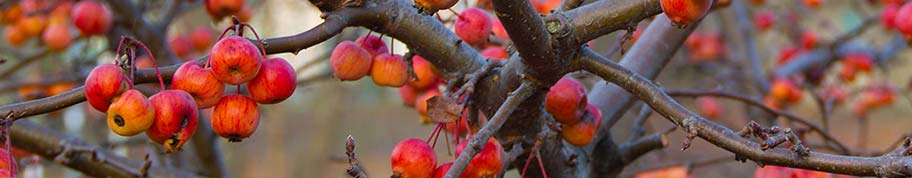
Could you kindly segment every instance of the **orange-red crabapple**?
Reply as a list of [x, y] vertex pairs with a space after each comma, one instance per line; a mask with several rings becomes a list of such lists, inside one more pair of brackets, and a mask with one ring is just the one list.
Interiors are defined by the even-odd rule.
[[35, 15], [29, 16], [24, 17], [18, 21], [16, 25], [21, 29], [24, 34], [28, 37], [40, 36], [46, 27], [47, 25], [47, 20], [46, 16], [40, 15]]
[[582, 147], [587, 145], [591, 143], [601, 123], [601, 119], [602, 115], [600, 110], [595, 106], [591, 104], [587, 104], [587, 112], [577, 123], [569, 124], [561, 124], [562, 128], [561, 135], [564, 139], [568, 143], [575, 146]]
[[123, 136], [132, 136], [148, 130], [151, 126], [155, 118], [154, 108], [149, 99], [138, 90], [132, 89], [126, 91], [111, 104], [109, 109], [107, 112], [107, 124], [112, 131], [117, 134]]
[[435, 86], [439, 79], [435, 71], [436, 71], [435, 66], [425, 59], [419, 55], [415, 55], [412, 59], [412, 65], [413, 71], [418, 79], [416, 80], [410, 78], [407, 83], [410, 86], [414, 88], [423, 90], [429, 87]]
[[715, 119], [719, 117], [721, 115], [722, 109], [720, 105], [717, 100], [713, 97], [705, 96], [701, 96], [696, 99], [697, 104], [700, 109], [702, 115], [708, 119]]
[[290, 97], [294, 92], [296, 88], [296, 75], [292, 66], [282, 58], [272, 58], [263, 62], [263, 64], [257, 76], [247, 84], [249, 94], [254, 101], [264, 104], [273, 104], [281, 102]]
[[369, 52], [371, 58], [378, 56], [378, 55], [383, 54], [389, 53], [389, 49], [387, 45], [380, 37], [373, 35], [367, 35], [360, 37], [354, 42], [358, 45]]
[[509, 58], [509, 54], [504, 48], [497, 46], [492, 46], [485, 48], [481, 53], [482, 57], [483, 57], [491, 59], [499, 59], [503, 60]]
[[400, 97], [403, 101], [403, 104], [408, 107], [415, 107], [416, 103], [416, 100], [420, 91], [411, 87], [407, 85], [399, 88], [398, 92]]
[[215, 37], [213, 32], [208, 28], [202, 27], [196, 27], [190, 34], [190, 40], [192, 44], [194, 50], [201, 52], [203, 52], [211, 48], [211, 46], [213, 43]]
[[259, 122], [259, 114], [256, 102], [249, 97], [238, 94], [233, 94], [222, 97], [213, 109], [212, 120], [211, 124], [214, 132], [221, 137], [229, 139], [229, 142], [239, 142], [253, 134], [257, 127]]
[[562, 1], [563, 0], [531, 0], [531, 1], [537, 12], [541, 13], [546, 15], [551, 13], [551, 11], [555, 9], [561, 5]]
[[119, 66], [112, 64], [104, 64], [95, 67], [86, 78], [85, 85], [86, 98], [90, 105], [97, 110], [102, 112], [106, 112], [113, 101], [115, 97], [119, 96], [122, 91], [127, 88], [125, 80], [127, 80], [122, 70]]
[[475, 46], [485, 43], [493, 32], [492, 31], [493, 26], [492, 19], [484, 10], [472, 7], [474, 8], [468, 8], [459, 14], [454, 26], [456, 35], [460, 37], [465, 42], [470, 45]]
[[896, 4], [887, 4], [883, 9], [880, 18], [880, 20], [885, 29], [890, 30], [896, 28], [896, 24], [895, 20], [899, 11], [900, 7], [900, 5]]
[[818, 38], [816, 34], [812, 32], [803, 32], [801, 38], [801, 43], [803, 48], [806, 49], [813, 49], [817, 44]]
[[244, 4], [244, 0], [205, 0], [204, 4], [206, 8], [207, 12], [213, 19], [220, 20], [226, 16], [233, 15], [239, 12]]
[[399, 55], [382, 54], [374, 58], [371, 65], [370, 72], [371, 77], [374, 83], [380, 86], [396, 87], [400, 87], [405, 85], [409, 78], [408, 71], [408, 66], [405, 60]]
[[100, 2], [93, 0], [86, 0], [75, 4], [71, 12], [71, 16], [75, 25], [81, 32], [84, 36], [99, 35], [105, 34], [109, 29], [112, 23], [112, 18], [111, 11], [108, 6]]
[[505, 28], [501, 22], [498, 18], [492, 18], [492, 31], [495, 35], [496, 37], [500, 39], [505, 40], [509, 39], [509, 36], [505, 29]]
[[433, 175], [432, 178], [444, 178], [446, 174], [452, 166], [453, 164], [453, 162], [448, 162], [438, 166], [435, 170]]
[[42, 40], [49, 50], [58, 52], [63, 50], [67, 48], [70, 44], [72, 40], [72, 37], [70, 33], [68, 25], [64, 23], [53, 23], [46, 28], [42, 36]]
[[215, 43], [211, 51], [209, 58], [210, 65], [217, 79], [224, 83], [235, 85], [245, 83], [253, 79], [257, 74], [262, 64], [265, 59], [260, 50], [248, 39], [238, 36], [227, 36]]
[[372, 65], [372, 61], [371, 54], [365, 49], [353, 42], [349, 41], [343, 41], [336, 46], [330, 56], [330, 61], [333, 71], [333, 75], [337, 78], [343, 81], [357, 80], [370, 73]]
[[25, 43], [27, 35], [17, 26], [13, 25], [10, 25], [5, 28], [4, 32], [4, 36], [7, 42], [8, 43], [12, 46], [16, 47], [20, 46]]
[[175, 54], [178, 57], [184, 59], [188, 57], [191, 52], [193, 48], [191, 40], [187, 36], [181, 35], [177, 35], [179, 36], [172, 37], [169, 41], [169, 45], [171, 49]]
[[218, 81], [218, 80], [209, 68], [203, 68], [200, 64], [193, 60], [190, 60], [181, 65], [174, 73], [171, 83], [171, 88], [185, 91], [192, 96], [195, 102], [200, 109], [210, 108], [216, 104], [224, 94], [224, 84]]
[[712, 0], [661, 0], [660, 4], [666, 16], [672, 21], [673, 25], [677, 26], [682, 28], [695, 22], [700, 19], [707, 14], [712, 4]]
[[153, 141], [162, 145], [169, 152], [175, 152], [181, 150], [181, 147], [191, 138], [195, 131], [199, 121], [199, 117], [198, 108], [191, 95], [181, 90], [165, 90], [153, 95], [149, 98], [154, 108], [155, 114], [155, 120], [150, 128], [146, 132], [147, 136]]
[[435, 151], [423, 140], [416, 138], [409, 138], [398, 143], [394, 148], [391, 154], [391, 162], [393, 177], [404, 178], [426, 178], [432, 176], [436, 167], [437, 160]]
[[907, 39], [911, 39], [909, 38], [912, 37], [912, 3], [907, 3], [903, 5], [902, 5], [898, 11], [895, 18], [894, 19], [894, 23], [897, 29], [906, 36]]
[[586, 109], [587, 100], [585, 87], [578, 81], [570, 77], [564, 77], [551, 87], [549, 91], [546, 95], [545, 108], [554, 118], [558, 122], [565, 124], [572, 124], [578, 122]]
[[[504, 150], [498, 141], [493, 137], [488, 139], [483, 148], [474, 156], [466, 167], [461, 177], [464, 178], [482, 178], [495, 177], [499, 175], [503, 168]], [[456, 156], [458, 157], [467, 146], [468, 142], [474, 137], [469, 137], [467, 141], [461, 142], [457, 145]]]
[[774, 25], [775, 21], [775, 17], [773, 13], [769, 11], [760, 11], [762, 12], [755, 13], [753, 19], [755, 24], [760, 31], [765, 31], [769, 29]]
[[416, 6], [419, 10], [420, 11], [425, 14], [433, 14], [439, 10], [448, 9], [452, 8], [458, 1], [459, 0], [414, 0], [414, 2]]

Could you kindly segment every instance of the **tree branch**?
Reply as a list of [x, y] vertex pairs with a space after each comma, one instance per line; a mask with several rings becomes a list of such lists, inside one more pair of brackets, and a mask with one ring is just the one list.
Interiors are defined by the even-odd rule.
[[513, 43], [522, 58], [523, 63], [529, 68], [525, 72], [530, 75], [530, 79], [534, 82], [540, 82], [549, 86], [562, 77], [565, 73], [569, 72], [570, 64], [566, 59], [561, 59], [555, 52], [556, 46], [555, 42], [552, 38], [551, 33], [556, 33], [559, 29], [554, 29], [556, 24], [550, 24], [546, 30], [546, 25], [538, 13], [533, 7], [530, 1], [526, 0], [498, 0], [493, 2], [494, 8], [498, 17], [503, 24]]
[[[684, 43], [686, 37], [699, 25], [691, 25], [684, 29], [680, 29], [672, 26], [670, 21], [665, 15], [658, 15], [643, 32], [640, 38], [620, 61], [621, 65], [631, 69], [651, 79], [655, 78], [671, 59], [680, 46]], [[597, 106], [604, 114], [600, 128], [595, 138], [600, 144], [586, 148], [588, 150], [610, 150], [606, 147], [614, 146], [609, 135], [610, 129], [633, 104], [634, 98], [622, 88], [614, 84], [602, 81], [595, 84], [588, 96], [589, 102]], [[605, 154], [594, 154], [593, 156], [592, 177], [610, 177], [619, 173], [622, 166], [612, 164], [611, 158], [601, 156], [614, 156], [606, 152]], [[582, 54], [595, 53], [590, 50], [584, 49]], [[612, 168], [618, 170], [610, 170], [606, 168]]]
[[[561, 15], [570, 20], [569, 25], [572, 30], [571, 37], [578, 44], [582, 44], [609, 33], [632, 26], [641, 21], [662, 12], [660, 5], [659, 0], [599, 0], [566, 12]], [[547, 18], [557, 18], [557, 15], [551, 15]], [[645, 32], [642, 34], [650, 34]]]
[[515, 90], [514, 90], [501, 106], [495, 114], [482, 129], [477, 132], [469, 142], [466, 147], [454, 163], [445, 176], [447, 178], [455, 178], [460, 176], [471, 160], [480, 150], [484, 148], [485, 144], [493, 134], [499, 130], [503, 126], [507, 119], [512, 113], [525, 99], [541, 90], [530, 82], [524, 82]]
[[859, 176], [904, 177], [912, 176], [912, 159], [907, 155], [886, 155], [878, 157], [861, 157], [845, 156], [814, 152], [810, 152], [805, 156], [796, 155], [792, 150], [781, 148], [772, 148], [764, 151], [759, 144], [753, 142], [736, 134], [730, 129], [707, 120], [683, 107], [669, 96], [656, 84], [642, 76], [602, 57], [592, 52], [587, 52], [581, 62], [585, 70], [592, 72], [606, 80], [617, 84], [638, 97], [671, 122], [715, 145], [736, 154], [738, 158], [750, 159], [762, 165], [776, 165]]
[[[65, 158], [63, 165], [80, 171], [90, 176], [97, 177], [141, 177], [143, 166], [143, 161], [137, 161], [122, 157], [93, 145], [90, 145], [84, 141], [74, 137], [45, 128], [29, 121], [17, 121], [14, 126], [10, 128], [10, 132], [13, 145], [43, 157], [49, 160], [55, 160], [55, 158]], [[153, 166], [147, 170], [149, 177], [197, 177], [195, 174], [181, 170]]]
[[25, 68], [30, 64], [44, 58], [45, 57], [50, 53], [48, 50], [44, 49], [43, 50], [34, 55], [29, 56], [19, 60], [17, 63], [13, 64], [0, 74], [0, 79], [5, 79], [12, 75], [13, 74], [18, 71]]
[[623, 161], [623, 164], [626, 165], [632, 162], [641, 156], [649, 152], [654, 150], [663, 148], [668, 145], [669, 141], [668, 138], [668, 134], [673, 131], [675, 127], [671, 127], [659, 133], [655, 133], [620, 145], [619, 151]]
[[825, 141], [833, 143], [836, 147], [835, 149], [842, 154], [852, 155], [853, 153], [843, 144], [828, 132], [824, 128], [813, 122], [800, 116], [796, 115], [792, 113], [772, 108], [760, 101], [749, 97], [733, 93], [722, 91], [708, 91], [686, 90], [666, 90], [666, 93], [670, 96], [684, 96], [688, 97], [711, 96], [727, 98], [732, 99], [746, 103], [762, 109], [771, 114], [782, 116], [786, 119], [800, 123], [808, 127], [812, 130], [821, 135]]

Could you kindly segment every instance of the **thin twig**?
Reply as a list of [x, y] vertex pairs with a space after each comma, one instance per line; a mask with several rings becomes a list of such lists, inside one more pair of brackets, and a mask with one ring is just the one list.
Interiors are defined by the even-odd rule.
[[368, 178], [366, 171], [360, 164], [360, 163], [356, 157], [355, 152], [355, 141], [353, 137], [354, 136], [349, 135], [346, 139], [346, 153], [350, 167], [346, 171], [346, 173], [350, 176], [354, 178]]
[[5, 79], [7, 78], [16, 72], [22, 69], [26, 68], [26, 66], [41, 59], [42, 59], [50, 53], [48, 50], [44, 49], [43, 51], [37, 53], [37, 54], [26, 57], [22, 59], [8, 68], [8, 69], [0, 73], [0, 79]]

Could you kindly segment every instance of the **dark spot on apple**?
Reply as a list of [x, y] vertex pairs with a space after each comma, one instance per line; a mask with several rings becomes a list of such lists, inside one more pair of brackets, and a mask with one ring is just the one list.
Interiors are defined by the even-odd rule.
[[172, 141], [168, 144], [170, 144], [171, 148], [177, 148], [178, 144], [179, 146], [180, 141], [177, 137], [176, 133], [175, 135], [172, 135], [171, 138], [168, 139]]
[[240, 75], [242, 73], [240, 67], [235, 65], [236, 66], [233, 66], [229, 67], [229, 70], [232, 75]]
[[115, 115], [114, 119], [114, 123], [118, 126], [120, 127], [124, 127], [125, 126], [125, 122], [123, 118], [119, 115]]
[[232, 134], [228, 136], [228, 141], [231, 142], [240, 142], [242, 141], [242, 137], [240, 135], [236, 134]]

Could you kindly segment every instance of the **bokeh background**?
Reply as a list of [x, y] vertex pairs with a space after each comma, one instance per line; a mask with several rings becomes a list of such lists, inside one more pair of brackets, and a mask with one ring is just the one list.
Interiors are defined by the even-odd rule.
[[[276, 105], [260, 105], [261, 122], [254, 136], [239, 143], [218, 142], [230, 177], [346, 177], [344, 171], [348, 166], [344, 154], [345, 136], [352, 135], [357, 141], [357, 154], [370, 175], [377, 177], [391, 175], [389, 154], [396, 143], [410, 137], [426, 138], [434, 127], [420, 124], [416, 110], [404, 106], [395, 88], [378, 87], [368, 78], [344, 83], [330, 77], [328, 57], [332, 47], [341, 40], [352, 40], [366, 33], [367, 29], [352, 27], [328, 41], [295, 54], [272, 55], [287, 59], [297, 70], [301, 82], [291, 99]], [[771, 31], [756, 32], [756, 45], [767, 72], [775, 67], [774, 63], [781, 49], [798, 41], [790, 34], [796, 28], [817, 34], [821, 42], [825, 43], [862, 24], [865, 18], [878, 15], [883, 6], [860, 0], [826, 1], [820, 8], [810, 8], [789, 0], [780, 0], [758, 5], [747, 4], [748, 15], [762, 10], [775, 12], [777, 23]], [[687, 49], [681, 49], [657, 80], [663, 87], [674, 89], [721, 89], [751, 95], [749, 91], [740, 91], [738, 86], [748, 83], [746, 74], [731, 63], [745, 60], [736, 27], [740, 20], [730, 7], [710, 13], [699, 27], [697, 33], [716, 33], [722, 36], [727, 54], [716, 62], [694, 62], [689, 59]], [[873, 73], [862, 75], [852, 84], [843, 84], [857, 91], [871, 83], [886, 81], [899, 88], [897, 100], [892, 105], [871, 112], [869, 116], [870, 133], [864, 148], [874, 150], [884, 149], [903, 134], [912, 130], [912, 103], [906, 99], [909, 80], [909, 50], [904, 50], [886, 63], [887, 69], [877, 68]], [[140, 160], [148, 152], [158, 152], [158, 148], [147, 142], [144, 135], [126, 138], [111, 134], [104, 123], [103, 114], [92, 109], [86, 104], [79, 104], [54, 114], [35, 116], [31, 119], [63, 132], [75, 135], [90, 142], [103, 145], [136, 160]], [[247, 0], [253, 11], [250, 23], [266, 38], [293, 35], [307, 30], [321, 22], [319, 10], [305, 0]], [[59, 75], [86, 74], [89, 69], [68, 66], [90, 66], [111, 61], [110, 46], [104, 44], [105, 39], [90, 39], [65, 52], [48, 55], [0, 83], [41, 79]], [[657, 164], [680, 163], [707, 158], [733, 156], [728, 152], [699, 139], [686, 151], [679, 150], [683, 135], [681, 131], [674, 131], [668, 148], [649, 153], [629, 166], [622, 175], [629, 176], [641, 168]], [[227, 22], [212, 22], [202, 6], [195, 6], [178, 17], [169, 30], [169, 37], [189, 34], [192, 30], [202, 27], [218, 32], [227, 26]], [[843, 143], [858, 149], [858, 118], [851, 113], [850, 104], [837, 105], [831, 121], [832, 133]], [[692, 177], [751, 177], [757, 165], [751, 162], [744, 163], [729, 160], [718, 163], [693, 167]], [[19, 157], [22, 177], [85, 177], [79, 173], [46, 160], [29, 157]], [[749, 119], [743, 103], [719, 98], [724, 114], [716, 121], [735, 130], [741, 129]], [[898, 33], [886, 30], [877, 23], [853, 40], [876, 47], [888, 44]], [[177, 154], [158, 156], [159, 164], [201, 170], [192, 148]], [[820, 112], [810, 93], [805, 91], [803, 101], [787, 110], [819, 122]], [[603, 53], [610, 52], [624, 32], [616, 32], [595, 40], [591, 47]], [[638, 109], [634, 107], [612, 131], [616, 141], [626, 140], [628, 129]], [[653, 115], [648, 122], [649, 133], [671, 127], [671, 123], [658, 115]], [[23, 101], [23, 97], [15, 92], [3, 92], [0, 103], [7, 104]], [[455, 160], [442, 141], [437, 148], [440, 162]], [[0, 51], [1, 55], [39, 51], [33, 48], [13, 48], [3, 42], [0, 47], [17, 51]], [[597, 79], [582, 73], [574, 73], [590, 86]], [[679, 102], [695, 110], [694, 99], [680, 97]], [[406, 46], [394, 41], [394, 53], [406, 53]], [[79, 58], [85, 53], [101, 53], [99, 60]], [[827, 73], [827, 81], [838, 80], [835, 68]], [[442, 18], [452, 18], [452, 13], [441, 11]], [[454, 10], [461, 11], [466, 5], [461, 2]], [[786, 19], [795, 19], [797, 26], [788, 24]], [[506, 177], [519, 177], [513, 169]], [[0, 70], [9, 70], [10, 66], [0, 64]], [[648, 20], [639, 24], [642, 29], [648, 24]], [[848, 104], [854, 101], [855, 97], [849, 97]], [[810, 140], [820, 140], [814, 136], [809, 136]], [[612, 58], [621, 58], [620, 52]]]

